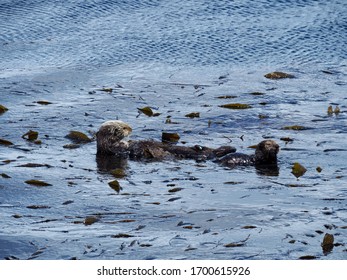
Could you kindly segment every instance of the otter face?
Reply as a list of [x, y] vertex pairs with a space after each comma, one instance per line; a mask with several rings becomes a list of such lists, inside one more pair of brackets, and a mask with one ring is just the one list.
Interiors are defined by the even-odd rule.
[[257, 162], [268, 163], [276, 163], [277, 161], [277, 155], [279, 151], [279, 146], [275, 141], [271, 140], [264, 140], [257, 145], [257, 148], [255, 153]]
[[111, 120], [103, 123], [100, 128], [99, 131], [101, 130], [105, 130], [109, 133], [110, 137], [120, 138], [119, 139], [119, 141], [131, 134], [132, 130], [132, 129], [129, 125], [122, 121], [116, 120]]
[[117, 153], [117, 149], [127, 148], [127, 142], [121, 140], [131, 134], [132, 128], [127, 124], [121, 121], [117, 120], [111, 120], [103, 123], [99, 129], [96, 135], [97, 145], [97, 152], [100, 153], [110, 154]]

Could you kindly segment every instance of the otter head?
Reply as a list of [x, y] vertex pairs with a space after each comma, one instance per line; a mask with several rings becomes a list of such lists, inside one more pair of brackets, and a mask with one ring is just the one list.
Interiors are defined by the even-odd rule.
[[128, 143], [125, 141], [123, 141], [124, 138], [131, 134], [132, 130], [130, 126], [122, 121], [116, 120], [110, 120], [112, 121], [107, 121], [102, 124], [98, 131], [96, 135], [97, 145], [97, 154], [115, 154], [119, 153], [119, 154], [123, 153], [126, 148], [128, 147]]
[[279, 151], [279, 146], [275, 141], [271, 140], [264, 140], [258, 144], [255, 153], [255, 160], [256, 164], [276, 164], [277, 162], [277, 155]]

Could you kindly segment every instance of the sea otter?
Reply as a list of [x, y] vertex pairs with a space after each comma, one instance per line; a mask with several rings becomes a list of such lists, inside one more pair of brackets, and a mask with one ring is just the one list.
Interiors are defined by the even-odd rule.
[[170, 144], [152, 140], [132, 140], [126, 141], [123, 139], [131, 134], [132, 130], [128, 124], [118, 120], [114, 120], [112, 121], [108, 121], [102, 124], [96, 135], [97, 145], [97, 155], [112, 155], [118, 158], [128, 158], [136, 160], [148, 159], [151, 160], [159, 160], [172, 158], [183, 159], [208, 160], [222, 157], [230, 153], [234, 153], [236, 149], [230, 146], [222, 146], [215, 149], [198, 145], [190, 147]]
[[251, 166], [253, 165], [257, 167], [277, 167], [277, 155], [279, 151], [279, 145], [275, 141], [271, 140], [264, 140], [259, 143], [256, 147], [255, 153], [254, 155], [250, 155], [239, 153], [234, 153], [226, 155], [220, 159], [214, 160], [221, 165], [226, 166], [232, 168], [236, 166]]

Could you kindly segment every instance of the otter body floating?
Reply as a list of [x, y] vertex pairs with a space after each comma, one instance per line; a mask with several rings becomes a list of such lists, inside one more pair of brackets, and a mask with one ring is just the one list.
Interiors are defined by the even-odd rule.
[[215, 149], [198, 145], [190, 147], [170, 144], [152, 140], [127, 141], [123, 139], [130, 135], [132, 131], [131, 127], [127, 124], [118, 120], [113, 121], [108, 121], [102, 124], [96, 135], [97, 143], [97, 155], [111, 155], [120, 158], [128, 158], [136, 160], [148, 159], [157, 160], [168, 159], [170, 158], [204, 160], [218, 158], [237, 151], [234, 147], [228, 146], [222, 146]]
[[239, 153], [235, 153], [229, 154], [215, 161], [216, 162], [224, 166], [232, 168], [236, 166], [249, 166], [256, 165], [254, 166], [271, 165], [277, 165], [277, 155], [279, 151], [279, 145], [275, 141], [271, 140], [264, 140], [259, 143], [256, 148], [254, 155], [250, 155]]
[[185, 146], [177, 145], [151, 140], [126, 141], [124, 138], [130, 135], [132, 131], [131, 127], [127, 124], [118, 120], [113, 121], [108, 121], [102, 124], [96, 135], [97, 143], [97, 156], [112, 156], [121, 159], [129, 158], [135, 160], [153, 160], [174, 159], [172, 158], [180, 159], [213, 160], [220, 165], [232, 168], [236, 166], [262, 166], [277, 165], [277, 155], [279, 151], [279, 146], [274, 140], [264, 140], [258, 144], [254, 155], [250, 155], [239, 153], [235, 153], [236, 149], [231, 146], [222, 146], [218, 148], [213, 148], [197, 145], [189, 147]]

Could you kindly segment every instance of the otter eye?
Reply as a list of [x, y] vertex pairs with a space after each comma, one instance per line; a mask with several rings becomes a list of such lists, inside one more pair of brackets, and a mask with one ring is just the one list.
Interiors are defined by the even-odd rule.
[[195, 145], [194, 148], [196, 151], [202, 151], [203, 149], [203, 147], [199, 145]]

